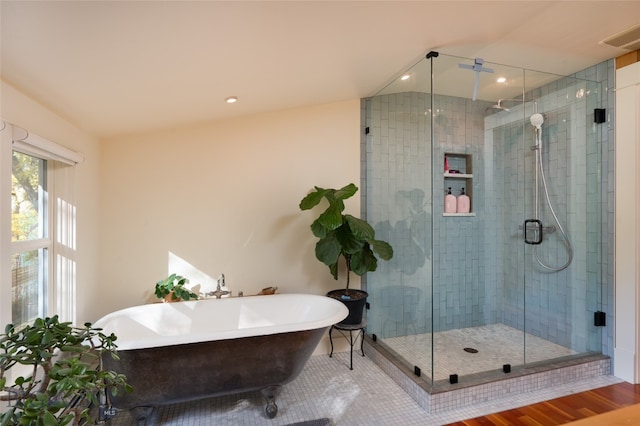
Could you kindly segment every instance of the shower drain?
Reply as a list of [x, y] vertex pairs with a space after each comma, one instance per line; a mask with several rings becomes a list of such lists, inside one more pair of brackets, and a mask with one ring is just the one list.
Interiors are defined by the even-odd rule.
[[465, 347], [463, 350], [466, 352], [471, 353], [478, 353], [478, 350], [474, 348], [469, 347]]

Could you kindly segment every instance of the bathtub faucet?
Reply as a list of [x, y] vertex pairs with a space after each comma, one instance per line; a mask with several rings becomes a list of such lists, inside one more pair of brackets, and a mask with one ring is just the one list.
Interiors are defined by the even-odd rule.
[[210, 292], [205, 295], [210, 296], [215, 296], [217, 300], [218, 299], [225, 295], [231, 295], [231, 291], [221, 289], [226, 286], [225, 283], [225, 278], [224, 274], [222, 274], [218, 277], [217, 282], [217, 286], [215, 291]]

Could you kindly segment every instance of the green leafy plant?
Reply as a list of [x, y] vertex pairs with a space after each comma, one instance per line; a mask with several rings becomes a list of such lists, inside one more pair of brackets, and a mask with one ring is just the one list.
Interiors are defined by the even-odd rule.
[[[108, 352], [114, 359], [118, 359], [114, 334], [107, 336], [97, 328], [92, 328], [90, 323], [85, 323], [83, 327], [74, 327], [68, 322], [60, 322], [57, 316], [37, 319], [32, 324], [18, 330], [12, 323], [6, 326], [5, 333], [0, 336], [0, 400], [8, 402], [8, 409], [0, 415], [0, 425], [33, 425], [37, 426], [78, 425], [82, 421], [95, 424], [90, 406], [98, 406], [101, 395], [108, 391], [115, 395], [121, 388], [129, 392], [133, 389], [127, 384], [125, 376], [114, 371], [106, 371], [102, 369], [101, 355]], [[7, 386], [7, 376], [11, 369], [22, 365], [30, 373], [13, 378], [14, 383]], [[90, 404], [71, 403], [83, 397]]]
[[358, 190], [355, 184], [351, 183], [339, 189], [328, 189], [317, 187], [302, 199], [299, 205], [301, 210], [308, 210], [316, 206], [324, 199], [328, 202], [328, 206], [311, 225], [312, 232], [318, 239], [315, 248], [316, 258], [329, 267], [331, 273], [336, 281], [338, 277], [338, 264], [341, 257], [345, 260], [347, 270], [346, 292], [349, 292], [350, 271], [360, 276], [377, 269], [377, 256], [384, 260], [390, 260], [393, 256], [393, 249], [387, 242], [375, 239], [375, 230], [365, 220], [343, 213], [345, 208], [344, 200], [353, 196]]
[[176, 301], [183, 300], [187, 301], [191, 299], [198, 299], [198, 295], [192, 292], [187, 288], [185, 286], [187, 282], [186, 278], [174, 273], [168, 277], [157, 282], [155, 286], [155, 295], [160, 299], [164, 299], [168, 301]]

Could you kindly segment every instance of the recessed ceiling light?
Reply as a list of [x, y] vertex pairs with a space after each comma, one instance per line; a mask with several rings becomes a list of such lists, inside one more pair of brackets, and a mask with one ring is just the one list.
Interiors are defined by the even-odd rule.
[[496, 80], [497, 82], [498, 83], [505, 83], [506, 81], [506, 77], [500, 77]]
[[238, 99], [237, 96], [230, 96], [226, 98], [225, 101], [230, 104], [235, 103], [239, 100]]
[[410, 78], [410, 74], [407, 73], [407, 74], [402, 75], [400, 79], [400, 80], [405, 81], [409, 79]]

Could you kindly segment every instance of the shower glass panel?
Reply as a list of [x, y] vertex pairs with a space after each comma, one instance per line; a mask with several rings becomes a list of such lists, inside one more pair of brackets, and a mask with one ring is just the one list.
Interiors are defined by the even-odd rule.
[[431, 334], [433, 329], [432, 312], [433, 299], [432, 258], [433, 242], [432, 223], [434, 198], [432, 191], [432, 148], [429, 142], [431, 128], [430, 107], [430, 62], [425, 60], [417, 64], [405, 74], [410, 78], [400, 81], [407, 84], [397, 90], [390, 88], [373, 97], [364, 100], [364, 120], [368, 130], [362, 149], [366, 156], [362, 187], [366, 189], [365, 215], [376, 230], [376, 236], [390, 243], [394, 250], [394, 257], [388, 262], [379, 262], [377, 272], [364, 277], [372, 308], [367, 311], [367, 331], [393, 353], [394, 357], [412, 371], [416, 365], [424, 377], [433, 377]]
[[[470, 59], [440, 54], [425, 58], [373, 97], [363, 100], [363, 160], [364, 215], [375, 224], [377, 235], [393, 244], [395, 254], [391, 262], [381, 262], [376, 272], [365, 277], [370, 306], [367, 312], [367, 333], [412, 374], [417, 374], [432, 386], [463, 383], [523, 369], [534, 364], [601, 351], [601, 328], [594, 326], [594, 314], [601, 304], [601, 248], [598, 133], [593, 122], [593, 109], [598, 107], [598, 83]], [[446, 196], [453, 197], [457, 209], [446, 205]]]

